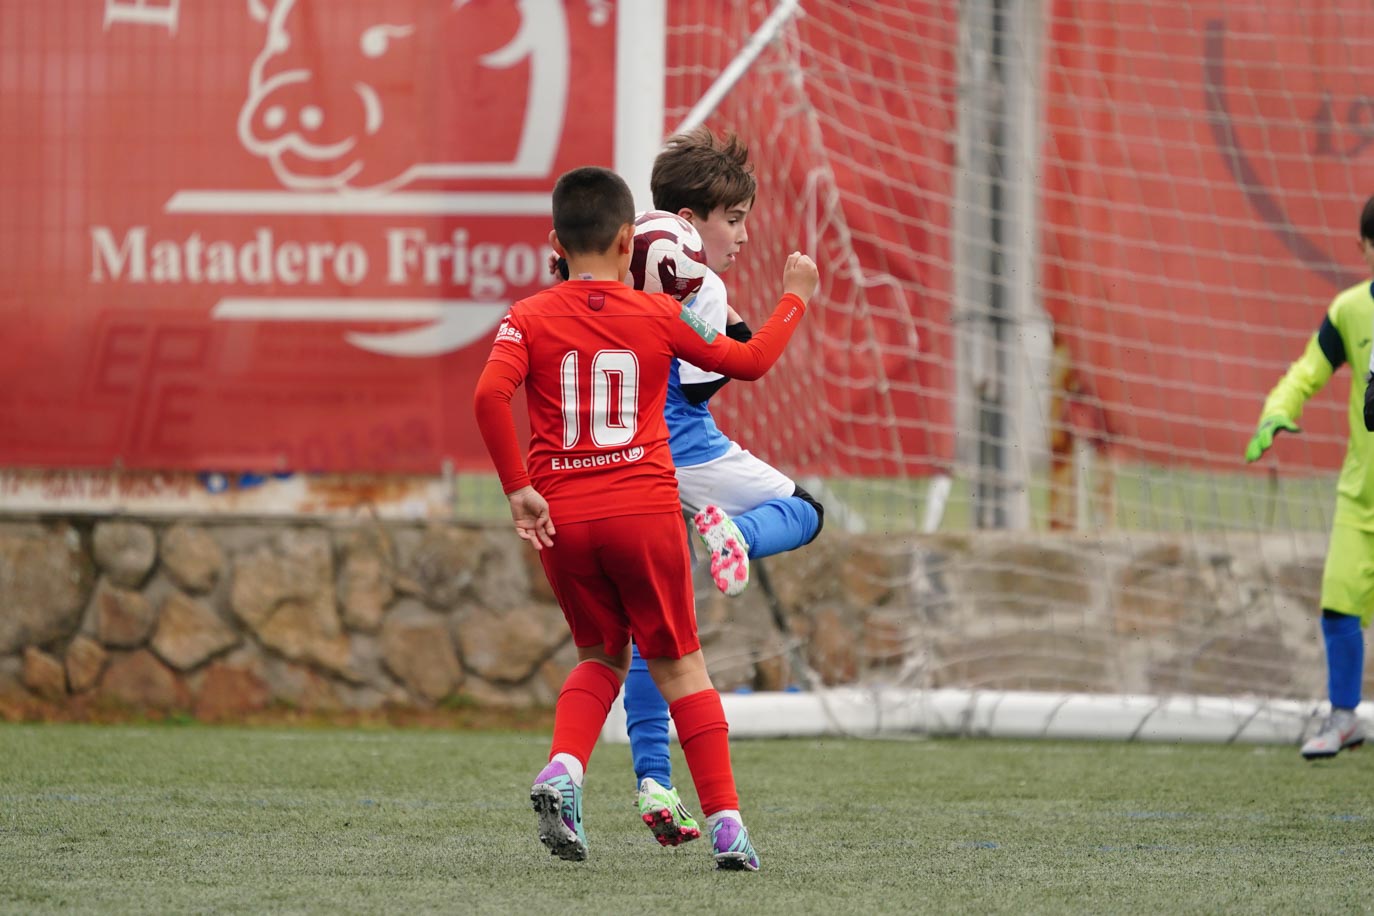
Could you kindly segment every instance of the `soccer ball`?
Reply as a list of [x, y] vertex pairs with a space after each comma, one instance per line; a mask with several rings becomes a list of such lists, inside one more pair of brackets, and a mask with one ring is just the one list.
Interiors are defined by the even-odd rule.
[[636, 216], [634, 243], [628, 283], [636, 289], [652, 293], [666, 293], [679, 301], [687, 301], [700, 290], [708, 269], [703, 242], [692, 224], [676, 214], [659, 210], [648, 210]]

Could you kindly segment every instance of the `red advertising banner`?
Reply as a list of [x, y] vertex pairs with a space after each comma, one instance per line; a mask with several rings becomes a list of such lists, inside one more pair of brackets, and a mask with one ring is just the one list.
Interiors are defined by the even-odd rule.
[[521, 0], [457, 3], [447, 0], [242, 0], [200, 4], [166, 0], [50, 0], [7, 4], [0, 18], [0, 331], [0, 466], [155, 468], [184, 470], [436, 472], [443, 464], [486, 469], [486, 454], [472, 431], [470, 397], [494, 328], [511, 302], [547, 284], [548, 191], [561, 171], [583, 164], [616, 165], [618, 119], [638, 81], [618, 78], [617, 18], [633, 14], [601, 0]]
[[[627, 69], [627, 52], [657, 43], [667, 22], [670, 107], [684, 115], [733, 56], [755, 25], [737, 4], [670, 5], [602, 0], [49, 0], [4, 3], [0, 32], [0, 467], [240, 472], [362, 472], [424, 475], [489, 467], [471, 423], [470, 394], [496, 324], [510, 303], [544, 285], [549, 189], [562, 170], [587, 163], [644, 171], [663, 131], [664, 66]], [[1357, 208], [1374, 187], [1374, 103], [1360, 81], [1374, 43], [1374, 14], [1356, 0], [1333, 0], [1311, 8], [1268, 3], [1057, 0], [1048, 6], [1040, 100], [1044, 131], [1038, 192], [1042, 295], [1061, 342], [1121, 451], [1154, 462], [1234, 467], [1263, 396], [1317, 325], [1332, 294], [1364, 275], [1355, 247]], [[718, 407], [731, 434], [796, 472], [919, 474], [953, 459], [954, 316], [950, 234], [958, 108], [955, 7], [906, 3], [857, 17], [851, 4], [814, 5], [781, 48], [807, 76], [800, 90], [789, 67], [757, 67], [711, 118], [750, 137], [761, 182], [748, 259], [728, 280], [739, 303], [770, 302], [780, 261], [792, 247], [814, 248], [826, 271], [824, 302], [777, 371], [753, 386], [728, 388]], [[1340, 460], [1346, 416], [1336, 384], [1305, 414], [1302, 470]], [[657, 32], [626, 23], [658, 17]], [[651, 140], [627, 145], [631, 127]]]

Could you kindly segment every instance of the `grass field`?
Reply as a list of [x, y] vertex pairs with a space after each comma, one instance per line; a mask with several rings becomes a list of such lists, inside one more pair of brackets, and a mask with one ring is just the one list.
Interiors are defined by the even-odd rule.
[[551, 860], [537, 841], [526, 793], [548, 747], [546, 734], [374, 729], [211, 728], [196, 726], [0, 725], [0, 910], [7, 912], [274, 912], [635, 913], [692, 909], [737, 913], [1322, 912], [1370, 910], [1374, 815], [1368, 760], [1356, 752], [1319, 765], [1304, 764], [1291, 747], [1166, 746], [1044, 742], [803, 740], [737, 742], [734, 753], [745, 810], [765, 867], [759, 874], [712, 872], [701, 842], [672, 851], [658, 848], [632, 814], [628, 748], [600, 746], [593, 761], [587, 806], [591, 859], [584, 864]]

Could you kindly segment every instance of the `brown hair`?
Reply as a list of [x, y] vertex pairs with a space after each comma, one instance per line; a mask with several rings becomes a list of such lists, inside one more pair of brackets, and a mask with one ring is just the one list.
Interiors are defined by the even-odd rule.
[[702, 218], [706, 218], [718, 207], [729, 207], [753, 200], [757, 189], [747, 145], [733, 132], [719, 139], [704, 124], [688, 132], [671, 136], [655, 160], [651, 176], [651, 191], [655, 208], [675, 213], [686, 207]]
[[552, 193], [552, 211], [554, 230], [565, 251], [570, 254], [598, 254], [609, 250], [622, 226], [633, 223], [635, 216], [633, 197], [625, 181], [613, 171], [598, 167], [581, 167], [565, 173], [558, 179]]

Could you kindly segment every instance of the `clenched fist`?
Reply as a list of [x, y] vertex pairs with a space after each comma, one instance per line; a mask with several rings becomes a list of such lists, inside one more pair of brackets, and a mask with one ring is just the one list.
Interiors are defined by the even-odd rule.
[[794, 251], [787, 259], [784, 271], [783, 284], [783, 294], [793, 293], [807, 303], [819, 285], [819, 273], [816, 263], [807, 255]]

